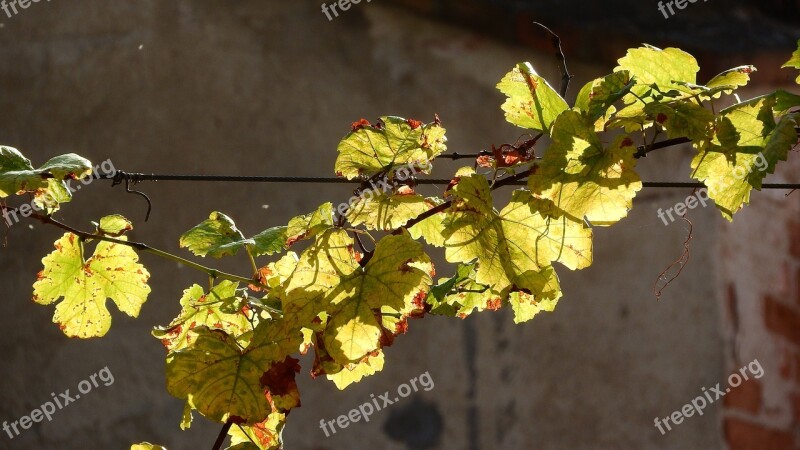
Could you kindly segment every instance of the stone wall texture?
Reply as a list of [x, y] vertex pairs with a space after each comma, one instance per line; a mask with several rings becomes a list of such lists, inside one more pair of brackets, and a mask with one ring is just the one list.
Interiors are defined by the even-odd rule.
[[[556, 311], [516, 327], [507, 311], [483, 314], [464, 320], [431, 317], [411, 323], [409, 332], [388, 349], [386, 370], [342, 392], [323, 379], [310, 380], [308, 357], [299, 380], [304, 406], [292, 413], [284, 436], [289, 450], [354, 449], [796, 449], [800, 412], [800, 194], [755, 193], [752, 207], [729, 226], [712, 207], [691, 211], [694, 233], [690, 266], [658, 302], [651, 293], [656, 276], [681, 253], [687, 230], [679, 222], [665, 227], [655, 212], [689, 196], [687, 191], [647, 190], [640, 195], [630, 216], [616, 227], [596, 231], [595, 266], [579, 273], [560, 272], [565, 296]], [[77, 152], [97, 162], [110, 158], [117, 169], [129, 172], [332, 176], [336, 145], [355, 120], [389, 114], [430, 120], [438, 112], [449, 132], [449, 146], [453, 151], [470, 152], [515, 139], [522, 133], [504, 122], [495, 83], [518, 61], [532, 60], [546, 78], [559, 79], [548, 45], [533, 49], [493, 40], [491, 30], [464, 29], [441, 23], [382, 2], [362, 2], [330, 22], [320, 11], [320, 1], [84, 0], [32, 3], [0, 27], [0, 142], [19, 148], [37, 164], [58, 153]], [[59, 231], [26, 221], [9, 229], [0, 256], [3, 307], [0, 316], [0, 420], [13, 421], [106, 366], [114, 374], [114, 384], [94, 391], [14, 439], [0, 433], [0, 449], [125, 449], [135, 442], [148, 441], [176, 449], [210, 448], [220, 427], [197, 417], [191, 431], [179, 431], [182, 403], [165, 392], [163, 346], [149, 335], [152, 326], [167, 323], [178, 313], [181, 290], [204, 279], [188, 269], [148, 256], [141, 257], [152, 273], [153, 291], [138, 320], [115, 313], [111, 332], [103, 340], [69, 341], [51, 321], [52, 309], [31, 303], [31, 285]], [[143, 199], [99, 181], [85, 188], [58, 217], [84, 229], [103, 214], [120, 213], [136, 221], [132, 238], [178, 253], [177, 237], [217, 209], [235, 218], [240, 228], [254, 233], [313, 210], [319, 203], [349, 198], [347, 186], [148, 183], [137, 186], [153, 199], [153, 217], [145, 224]], [[666, 416], [757, 357], [766, 372], [663, 436], [653, 425], [654, 418]], [[436, 385], [326, 439], [318, 421], [333, 418], [427, 371]], [[644, 180], [686, 180], [691, 148], [656, 152], [640, 165]], [[613, 64], [573, 59], [574, 93], [586, 81], [609, 72]], [[800, 182], [797, 153], [775, 180]], [[249, 263], [245, 259], [222, 262], [222, 269], [246, 273]], [[448, 177], [459, 165], [440, 161], [435, 174]], [[730, 66], [748, 62], [731, 55]]]

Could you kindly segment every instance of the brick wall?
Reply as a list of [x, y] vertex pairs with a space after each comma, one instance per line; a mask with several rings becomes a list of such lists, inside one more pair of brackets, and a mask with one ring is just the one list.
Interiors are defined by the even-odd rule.
[[[720, 283], [726, 284], [724, 324], [727, 344], [727, 374], [732, 373], [757, 357], [765, 372], [761, 379], [751, 379], [724, 397], [722, 433], [729, 450], [767, 450], [800, 449], [800, 193], [796, 192], [786, 198], [784, 192], [756, 193], [751, 207], [740, 214], [733, 225], [723, 225], [720, 253], [722, 264]], [[792, 166], [786, 168], [774, 178], [780, 182], [798, 182], [800, 165], [795, 153]], [[770, 263], [763, 263], [769, 257]]]

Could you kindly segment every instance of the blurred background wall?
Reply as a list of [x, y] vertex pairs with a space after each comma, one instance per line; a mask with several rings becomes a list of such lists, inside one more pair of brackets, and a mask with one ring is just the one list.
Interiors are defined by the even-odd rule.
[[[338, 142], [355, 120], [389, 114], [428, 120], [437, 112], [447, 127], [451, 151], [470, 152], [517, 139], [522, 132], [504, 123], [495, 84], [516, 62], [528, 60], [555, 85], [558, 75], [549, 42], [529, 21], [543, 21], [562, 36], [574, 79], [571, 96], [588, 80], [610, 72], [625, 49], [642, 43], [679, 46], [699, 56], [702, 81], [726, 68], [751, 62], [759, 66], [750, 94], [790, 85], [790, 71], [778, 71], [800, 36], [797, 1], [696, 3], [665, 20], [655, 2], [406, 1], [360, 2], [330, 22], [321, 11], [321, 0], [292, 2], [181, 0], [36, 2], [9, 19], [0, 12], [0, 143], [19, 148], [38, 165], [56, 153], [77, 152], [97, 162], [110, 158], [117, 169], [130, 172], [331, 176]], [[411, 323], [410, 332], [388, 349], [386, 370], [342, 392], [325, 380], [310, 380], [308, 357], [299, 377], [304, 407], [292, 412], [284, 435], [289, 449], [644, 449], [794, 449], [800, 415], [800, 194], [755, 193], [752, 206], [728, 226], [712, 208], [694, 210], [691, 265], [658, 303], [651, 292], [656, 276], [681, 254], [687, 231], [681, 223], [664, 226], [655, 211], [685, 199], [689, 191], [644, 190], [629, 218], [613, 228], [596, 231], [595, 266], [577, 274], [559, 269], [565, 295], [555, 312], [516, 327], [508, 311], [486, 313], [464, 320], [431, 317]], [[152, 326], [167, 323], [178, 313], [181, 291], [204, 277], [165, 261], [142, 256], [152, 275], [153, 293], [136, 321], [116, 312], [107, 338], [90, 341], [67, 340], [51, 321], [52, 309], [31, 303], [31, 285], [60, 231], [25, 222], [6, 231], [7, 246], [0, 250], [3, 310], [0, 316], [0, 420], [12, 421], [106, 366], [116, 378], [113, 385], [95, 391], [13, 440], [0, 433], [0, 449], [121, 449], [145, 440], [176, 449], [210, 448], [220, 426], [197, 418], [190, 432], [179, 431], [182, 403], [165, 392], [163, 346], [148, 335]], [[145, 202], [101, 180], [80, 192], [58, 217], [81, 228], [105, 214], [122, 213], [137, 223], [132, 238], [178, 253], [177, 237], [216, 209], [232, 216], [243, 230], [254, 233], [312, 210], [323, 201], [344, 201], [353, 189], [344, 186], [151, 183], [139, 185], [155, 202], [152, 219], [144, 223]], [[663, 437], [652, 423], [657, 415], [663, 418], [756, 357], [766, 372]], [[329, 420], [427, 371], [436, 385], [326, 439], [319, 419]], [[644, 180], [686, 180], [691, 149], [677, 149], [654, 153], [639, 165]], [[773, 181], [800, 183], [797, 153]], [[435, 175], [450, 176], [460, 164], [440, 161]], [[248, 272], [246, 259], [222, 263], [226, 270]]]

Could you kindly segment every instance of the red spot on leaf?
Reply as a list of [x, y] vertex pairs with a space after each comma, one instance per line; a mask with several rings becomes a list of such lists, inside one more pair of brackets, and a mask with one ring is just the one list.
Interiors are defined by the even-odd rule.
[[659, 113], [656, 118], [656, 122], [660, 124], [663, 124], [667, 122], [668, 118], [668, 116], [667, 115], [663, 113]]
[[412, 187], [408, 186], [401, 186], [397, 191], [397, 195], [405, 196], [408, 195], [414, 195], [415, 191]]
[[370, 122], [363, 118], [356, 122], [353, 122], [352, 127], [352, 132], [356, 132], [366, 127], [368, 127], [372, 126]]
[[277, 395], [281, 396], [291, 394], [297, 391], [297, 385], [295, 379], [296, 373], [299, 373], [301, 367], [298, 360], [288, 356], [285, 360], [273, 364], [268, 371], [264, 373], [260, 380], [263, 386], [267, 387], [269, 391], [272, 395]]
[[482, 155], [484, 156], [479, 156], [477, 159], [477, 163], [480, 167], [489, 168], [493, 168], [494, 166], [494, 159], [492, 156], [486, 155]]
[[422, 126], [423, 123], [420, 121], [412, 119], [407, 119], [406, 121], [409, 126], [410, 126], [412, 130], [414, 130]]
[[486, 307], [487, 309], [492, 311], [496, 311], [500, 309], [502, 305], [502, 303], [501, 298], [497, 297], [492, 299], [487, 300], [487, 304]]
[[634, 145], [634, 144], [633, 140], [629, 137], [628, 137], [624, 139], [621, 144], [621, 147], [630, 147]]
[[408, 329], [408, 319], [404, 318], [396, 324], [395, 331], [395, 335], [403, 334], [407, 333]]

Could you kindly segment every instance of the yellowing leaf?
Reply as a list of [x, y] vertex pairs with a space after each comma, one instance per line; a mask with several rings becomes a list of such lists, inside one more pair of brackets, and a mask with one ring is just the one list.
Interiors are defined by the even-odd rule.
[[538, 300], [533, 296], [524, 292], [518, 291], [510, 294], [509, 298], [509, 302], [515, 315], [514, 322], [518, 324], [532, 320], [537, 315], [541, 312], [553, 312], [556, 306], [558, 300], [553, 300], [546, 297], [542, 300]]
[[[430, 245], [436, 247], [444, 247], [444, 238], [442, 234], [444, 227], [443, 222], [445, 218], [445, 213], [438, 213], [425, 219], [408, 229], [412, 237], [417, 240], [421, 238]], [[443, 200], [436, 198], [429, 197], [425, 201], [426, 208], [424, 213], [442, 204]]]
[[223, 281], [206, 294], [200, 285], [194, 285], [185, 291], [180, 301], [182, 308], [180, 315], [167, 326], [154, 329], [153, 336], [161, 340], [169, 351], [179, 350], [191, 344], [190, 339], [190, 331], [199, 326], [206, 326], [211, 329], [221, 330], [233, 336], [240, 336], [251, 328], [247, 315], [240, 308], [235, 312], [231, 313], [223, 311], [228, 307], [241, 301], [237, 296], [238, 283]]
[[287, 293], [300, 288], [316, 291], [327, 291], [339, 285], [342, 279], [347, 277], [356, 271], [359, 267], [353, 247], [354, 241], [344, 230], [332, 228], [316, 236], [314, 243], [302, 253], [292, 274], [288, 279], [284, 288]]
[[593, 225], [606, 226], [616, 223], [627, 215], [636, 194], [643, 187], [640, 178], [634, 169], [636, 164], [634, 156], [636, 149], [631, 139], [621, 135], [606, 149], [586, 117], [575, 111], [567, 111], [558, 118], [553, 128], [552, 142], [543, 159], [537, 172], [529, 178], [530, 189], [535, 195], [552, 201], [555, 206], [576, 221], [581, 221], [586, 217]]
[[339, 390], [343, 390], [353, 383], [357, 383], [366, 377], [374, 374], [383, 370], [384, 364], [384, 355], [382, 351], [377, 351], [375, 355], [368, 355], [357, 363], [351, 364], [347, 364], [340, 372], [333, 374], [327, 374], [327, 378], [333, 382]]
[[[628, 94], [635, 83], [630, 74], [627, 70], [622, 70], [601, 78], [599, 78], [588, 83], [582, 88], [577, 97], [575, 107], [580, 110], [586, 112], [592, 121], [596, 121], [601, 118], [605, 117], [609, 108]], [[598, 126], [598, 131], [603, 131], [602, 127]]]
[[135, 251], [124, 245], [100, 241], [91, 259], [83, 260], [83, 243], [73, 234], [67, 233], [55, 243], [56, 250], [43, 259], [44, 268], [34, 286], [34, 302], [45, 305], [54, 303], [63, 297], [63, 301], [57, 304], [53, 321], [58, 324], [67, 336], [82, 338], [103, 337], [111, 326], [111, 316], [106, 306], [106, 299], [110, 298], [121, 311], [136, 318], [150, 291], [148, 284], [149, 274], [143, 266], [137, 263], [138, 257]]
[[650, 103], [645, 108], [645, 112], [653, 118], [662, 127], [667, 131], [669, 138], [687, 137], [695, 141], [708, 140], [713, 133], [715, 116], [711, 111], [695, 103], [682, 101], [667, 104], [661, 103]]
[[235, 425], [230, 429], [229, 434], [231, 437], [231, 446], [226, 450], [281, 450], [283, 446], [281, 434], [285, 425], [286, 417], [283, 413], [273, 412], [265, 421], [251, 426], [245, 426]]
[[390, 231], [400, 228], [410, 220], [420, 215], [428, 209], [425, 198], [417, 194], [406, 195], [397, 193], [367, 191], [370, 195], [360, 197], [352, 206], [347, 214], [348, 219], [353, 226], [364, 225], [367, 229]]
[[712, 78], [706, 85], [706, 87], [713, 91], [716, 97], [720, 97], [719, 93], [725, 93], [729, 94], [740, 87], [746, 86], [750, 80], [750, 74], [758, 70], [753, 66], [747, 65], [730, 69]]
[[329, 202], [323, 204], [313, 213], [306, 215], [298, 216], [290, 220], [287, 230], [287, 246], [291, 246], [298, 241], [315, 237], [318, 234], [332, 227], [333, 227], [333, 205]]
[[131, 222], [121, 215], [112, 215], [101, 218], [98, 227], [98, 231], [103, 234], [108, 236], [117, 237], [133, 229]]
[[[798, 49], [794, 52], [789, 60], [781, 68], [791, 68], [800, 69], [800, 40], [798, 40]], [[800, 74], [795, 81], [800, 85]]]
[[654, 84], [665, 87], [676, 87], [675, 82], [681, 82], [695, 84], [699, 66], [693, 56], [677, 48], [667, 48], [663, 50], [652, 46], [645, 46], [628, 50], [627, 55], [618, 61], [619, 65], [614, 71], [627, 70], [636, 80], [638, 84], [650, 85]]
[[381, 336], [385, 333], [392, 335], [402, 331], [382, 328], [382, 315], [390, 312], [404, 317], [421, 308], [423, 298], [431, 283], [430, 275], [412, 263], [430, 263], [420, 244], [403, 235], [385, 237], [379, 241], [373, 255], [367, 264], [342, 281], [327, 297], [329, 319], [323, 335], [326, 349], [334, 360], [343, 365], [359, 361], [365, 356], [381, 348]]
[[620, 59], [615, 72], [627, 71], [636, 83], [631, 89], [631, 93], [625, 96], [623, 102], [626, 106], [620, 109], [608, 123], [608, 128], [623, 127], [628, 133], [637, 132], [652, 125], [652, 121], [643, 110], [648, 103], [680, 100], [703, 92], [706, 88], [696, 86], [696, 77], [699, 67], [694, 57], [679, 49], [673, 48], [661, 49], [648, 45], [638, 48], [629, 50], [626, 56]]
[[167, 450], [166, 447], [161, 446], [148, 443], [149, 442], [143, 442], [145, 443], [135, 444], [131, 446], [130, 450]]
[[[444, 234], [447, 261], [469, 263], [477, 259], [478, 267], [474, 280], [479, 284], [490, 287], [495, 292], [503, 293], [515, 287], [530, 289], [544, 285], [535, 283], [535, 275], [549, 269], [552, 262], [559, 261], [573, 269], [582, 268], [591, 264], [591, 232], [581, 224], [562, 215], [558, 218], [546, 216], [536, 209], [541, 207], [524, 191], [516, 191], [511, 202], [502, 212], [482, 212], [492, 207], [486, 179], [478, 174], [462, 178], [452, 191], [459, 200], [455, 203], [447, 221]], [[470, 196], [475, 192], [487, 192], [482, 200], [484, 206], [478, 208], [478, 199]], [[469, 195], [466, 199], [461, 196], [463, 191]]]
[[502, 79], [497, 88], [508, 97], [502, 108], [506, 115], [506, 120], [513, 125], [541, 132], [548, 133], [557, 116], [568, 108], [566, 101], [552, 88], [544, 78], [540, 77], [529, 63], [520, 63]]
[[243, 349], [232, 336], [218, 330], [211, 330], [206, 327], [197, 327], [191, 331], [193, 343], [188, 347], [170, 353], [167, 359], [167, 388], [171, 395], [186, 400], [205, 417], [220, 422], [225, 422], [230, 419], [247, 424], [263, 422], [274, 410], [268, 399], [266, 393], [274, 391], [279, 394], [294, 383], [294, 374], [271, 385], [265, 385], [262, 380], [270, 369], [287, 360], [289, 355], [296, 352], [302, 338], [299, 328], [290, 321], [263, 321], [257, 328], [249, 345]]
[[336, 173], [348, 179], [354, 179], [360, 176], [371, 176], [384, 171], [389, 172], [401, 167], [414, 167], [418, 172], [430, 173], [431, 161], [446, 150], [446, 131], [438, 121], [426, 125], [414, 120], [395, 117], [382, 117], [376, 125], [358, 124], [341, 142], [338, 147], [339, 154], [335, 166]]
[[788, 152], [799, 141], [794, 128], [798, 125], [792, 116], [784, 116], [777, 125], [772, 112], [777, 100], [774, 96], [768, 96], [746, 103], [740, 104], [724, 111], [717, 121], [716, 134], [711, 142], [695, 143], [698, 153], [692, 161], [693, 177], [702, 182], [708, 187], [708, 194], [714, 201], [724, 217], [728, 220], [749, 201], [752, 188], [760, 189], [762, 180], [769, 174], [773, 172], [778, 161], [787, 160]]

